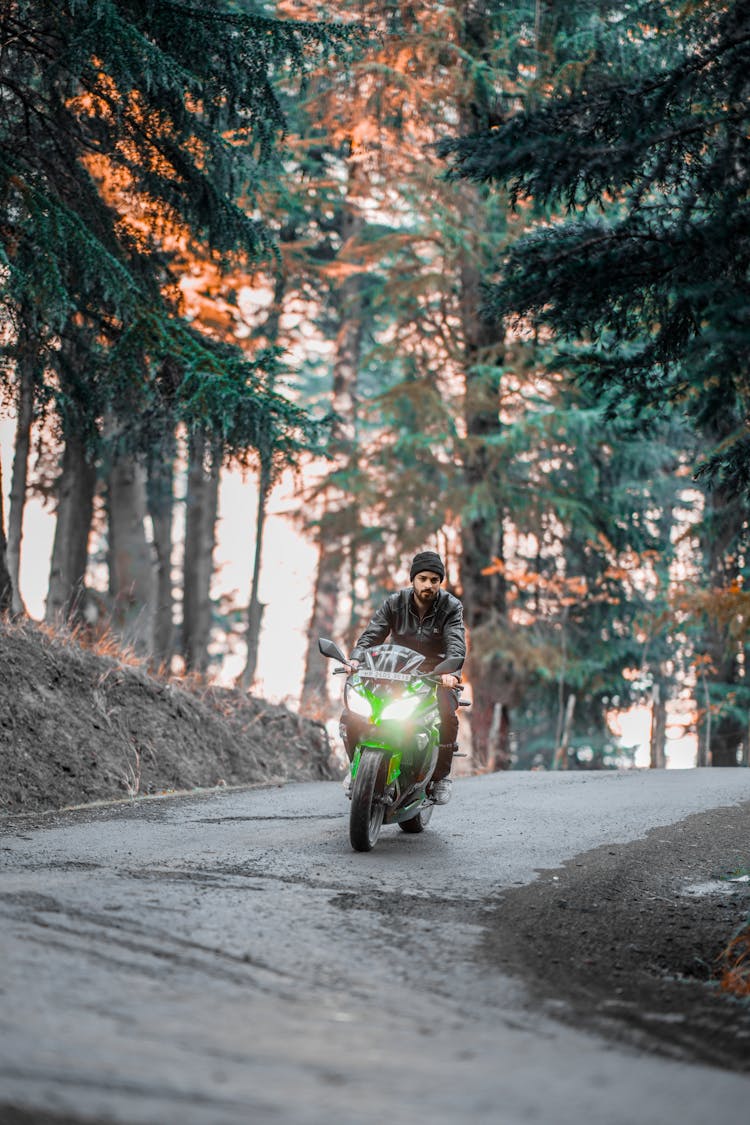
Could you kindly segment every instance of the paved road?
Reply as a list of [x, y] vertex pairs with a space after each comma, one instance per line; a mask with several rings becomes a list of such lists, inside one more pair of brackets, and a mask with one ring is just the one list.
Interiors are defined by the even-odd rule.
[[577, 1032], [533, 1008], [520, 983], [503, 977], [479, 956], [481, 941], [498, 892], [603, 843], [637, 839], [652, 827], [674, 823], [693, 813], [750, 800], [750, 769], [655, 773], [515, 774], [459, 780], [450, 806], [436, 812], [428, 832], [414, 838], [386, 828], [375, 852], [360, 856], [349, 849], [341, 788], [333, 782], [248, 790], [66, 813], [34, 822], [7, 820], [0, 829], [0, 1122], [15, 1105], [85, 1121], [201, 1125], [288, 1123], [461, 1122], [622, 1125], [706, 1125], [745, 1121], [750, 1098], [749, 1077], [657, 1058]]

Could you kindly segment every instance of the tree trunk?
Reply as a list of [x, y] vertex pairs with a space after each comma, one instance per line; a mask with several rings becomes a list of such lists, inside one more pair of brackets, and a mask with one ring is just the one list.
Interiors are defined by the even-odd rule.
[[666, 757], [665, 750], [667, 713], [666, 708], [666, 699], [662, 697], [661, 689], [659, 683], [654, 683], [652, 691], [652, 705], [650, 739], [650, 769], [666, 769]]
[[[472, 232], [471, 243], [463, 248], [458, 265], [460, 315], [463, 346], [465, 439], [463, 445], [463, 472], [471, 515], [462, 523], [462, 550], [460, 568], [461, 591], [470, 643], [465, 672], [472, 685], [473, 701], [470, 718], [474, 762], [481, 768], [510, 768], [510, 755], [506, 752], [497, 758], [490, 739], [495, 705], [502, 703], [505, 727], [509, 732], [512, 709], [518, 704], [518, 686], [514, 681], [512, 662], [498, 651], [497, 631], [506, 618], [506, 591], [503, 573], [481, 574], [496, 559], [504, 559], [504, 525], [502, 472], [489, 442], [499, 433], [500, 354], [503, 336], [501, 327], [487, 322], [480, 314], [482, 302], [481, 284], [491, 268], [483, 242], [486, 237], [482, 217], [485, 209], [481, 189], [464, 183], [458, 195], [464, 230]], [[489, 4], [477, 0], [461, 5], [463, 17], [463, 47], [473, 59], [481, 59], [491, 43]], [[463, 104], [459, 105], [460, 132], [468, 136], [486, 125], [482, 94], [467, 80]]]
[[[259, 448], [260, 465], [258, 480], [258, 499], [256, 515], [255, 543], [246, 626], [246, 662], [237, 685], [246, 691], [251, 688], [256, 675], [263, 614], [265, 606], [259, 600], [260, 577], [263, 558], [265, 528], [268, 503], [274, 480], [274, 444], [273, 435], [269, 433], [266, 437], [268, 446]], [[282, 268], [276, 275], [273, 300], [270, 313], [265, 323], [263, 332], [267, 346], [277, 346], [287, 278]], [[274, 381], [270, 380], [268, 391], [274, 390]]]
[[218, 510], [218, 490], [220, 477], [221, 455], [217, 447], [210, 448], [205, 433], [195, 431], [188, 438], [188, 476], [185, 529], [185, 551], [183, 571], [183, 599], [182, 652], [186, 670], [205, 674], [209, 661], [209, 645], [212, 615], [210, 594], [213, 571], [213, 558]]
[[85, 608], [85, 578], [88, 560], [88, 545], [93, 514], [93, 505], [97, 474], [80, 434], [72, 428], [66, 435], [60, 475], [57, 488], [58, 498], [45, 618], [48, 623], [58, 625], [74, 619], [83, 620]]
[[20, 615], [26, 612], [20, 591], [20, 570], [23, 523], [27, 491], [29, 458], [38, 360], [35, 349], [30, 346], [19, 349], [17, 363], [18, 389], [16, 427], [8, 522], [8, 565], [13, 585], [13, 613]]
[[[320, 635], [331, 637], [335, 629], [344, 555], [340, 534], [328, 535], [328, 515], [334, 513], [340, 500], [329, 488], [324, 500], [324, 509], [318, 532], [318, 562], [301, 695], [302, 713], [318, 717], [325, 715], [328, 707], [327, 679], [317, 644]], [[347, 277], [338, 290], [338, 329], [333, 370], [332, 407], [337, 419], [332, 427], [329, 450], [340, 465], [351, 457], [355, 442], [356, 410], [356, 391], [364, 330], [362, 284], [361, 276], [355, 272]], [[342, 248], [341, 256], [344, 260], [349, 253], [356, 260], [357, 246], [363, 227], [363, 219], [358, 200], [362, 166], [350, 160], [348, 170], [349, 180], [347, 198], [341, 225]]]
[[313, 597], [313, 612], [309, 627], [301, 708], [304, 714], [317, 718], [325, 717], [329, 706], [328, 683], [329, 663], [321, 657], [318, 647], [318, 639], [322, 636], [331, 637], [334, 630], [340, 594], [340, 581], [343, 563], [343, 557], [333, 544], [326, 544], [321, 536], [318, 545], [319, 553]]
[[696, 763], [697, 768], [703, 768], [711, 765], [711, 732], [712, 714], [708, 684], [705, 673], [701, 672], [699, 681], [704, 695], [704, 712], [703, 723], [698, 725], [698, 743]]
[[124, 641], [142, 655], [152, 652], [154, 592], [155, 582], [152, 550], [146, 536], [145, 523], [146, 509], [146, 485], [144, 468], [133, 455], [124, 454], [117, 457], [109, 470], [107, 504], [109, 527], [109, 589], [112, 600], [112, 624]]
[[[488, 449], [488, 439], [496, 437], [499, 427], [499, 374], [488, 379], [485, 365], [497, 358], [498, 330], [480, 318], [480, 269], [467, 250], [460, 268], [462, 329], [464, 344], [465, 385], [464, 412], [466, 435], [463, 452], [463, 472], [469, 499], [468, 508], [474, 513], [462, 524], [461, 589], [467, 627], [471, 641], [465, 672], [472, 685], [474, 701], [470, 715], [474, 761], [485, 769], [496, 759], [490, 742], [490, 732], [495, 705], [502, 702], [508, 722], [510, 708], [517, 705], [517, 690], [512, 681], [512, 666], [496, 651], [495, 630], [506, 614], [505, 580], [501, 572], [486, 576], [481, 573], [496, 559], [504, 560], [504, 532], [500, 482], [494, 487], [499, 472]], [[505, 754], [497, 759], [497, 768], [508, 768], [510, 758]], [[475, 198], [475, 212], [480, 213], [480, 201]]]
[[[710, 684], [715, 681], [725, 693], [738, 683], [740, 676], [739, 650], [736, 641], [730, 639], [721, 628], [718, 620], [711, 618], [706, 626], [702, 646], [712, 662], [707, 685], [704, 727], [705, 754], [708, 764], [717, 767], [731, 767], [737, 765], [745, 733], [744, 723], [735, 716], [719, 711], [713, 714], [710, 705]], [[707, 494], [702, 531], [709, 583], [713, 589], [727, 589], [733, 584], [741, 581], [740, 566], [741, 545], [747, 534], [746, 529], [747, 512], [745, 506], [722, 487], [717, 487]]]
[[568, 753], [574, 713], [576, 702], [576, 696], [572, 692], [568, 697], [565, 709], [564, 719], [560, 739], [556, 748], [552, 764], [552, 768], [556, 770], [560, 769], [567, 770], [569, 766]]
[[256, 675], [260, 636], [264, 606], [259, 600], [259, 588], [266, 515], [272, 480], [270, 457], [262, 455], [258, 486], [258, 499], [256, 521], [255, 545], [247, 619], [246, 640], [246, 662], [238, 685], [245, 691], [249, 690], [254, 682]]
[[731, 716], [719, 716], [714, 722], [714, 727], [710, 743], [711, 765], [715, 767], [733, 767], [740, 764], [743, 754], [743, 745], [745, 733], [744, 724], [739, 720]]
[[0, 616], [11, 611], [13, 603], [13, 586], [10, 572], [7, 562], [7, 544], [5, 531], [4, 508], [4, 491], [1, 459], [0, 462]]
[[156, 557], [153, 640], [153, 659], [155, 664], [169, 669], [173, 655], [174, 635], [174, 617], [172, 575], [172, 549], [174, 502], [174, 467], [176, 456], [176, 446], [174, 434], [171, 430], [165, 437], [165, 446], [149, 458], [147, 469], [147, 501], [153, 529], [154, 548]]
[[495, 702], [487, 740], [488, 758], [487, 764], [489, 769], [493, 771], [498, 771], [509, 769], [511, 765], [510, 728], [508, 710], [502, 702]]

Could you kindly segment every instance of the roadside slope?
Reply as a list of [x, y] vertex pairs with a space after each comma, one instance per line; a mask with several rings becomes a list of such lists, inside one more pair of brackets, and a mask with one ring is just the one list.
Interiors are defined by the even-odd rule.
[[191, 691], [178, 683], [150, 676], [142, 666], [117, 657], [100, 655], [68, 638], [50, 635], [32, 625], [0, 625], [0, 813], [31, 812], [120, 797], [146, 795], [165, 791], [290, 779], [319, 779], [337, 776], [324, 726], [301, 718], [285, 708], [230, 689], [206, 688]]

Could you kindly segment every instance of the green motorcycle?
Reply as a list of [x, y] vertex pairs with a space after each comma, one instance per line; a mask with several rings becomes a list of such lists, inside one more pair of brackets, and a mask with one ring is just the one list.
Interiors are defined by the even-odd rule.
[[[355, 742], [351, 765], [350, 843], [356, 851], [369, 852], [376, 843], [383, 825], [396, 824], [406, 833], [421, 833], [431, 819], [434, 803], [426, 792], [437, 762], [439, 743], [438, 674], [456, 670], [457, 664], [445, 660], [429, 674], [419, 670], [424, 660], [422, 655], [403, 646], [384, 644], [367, 651], [359, 668], [352, 674], [346, 666], [336, 669], [334, 674], [348, 674], [344, 692], [344, 705], [349, 714], [350, 734]], [[325, 638], [319, 638], [319, 649], [322, 655], [346, 665], [348, 660], [335, 643]]]

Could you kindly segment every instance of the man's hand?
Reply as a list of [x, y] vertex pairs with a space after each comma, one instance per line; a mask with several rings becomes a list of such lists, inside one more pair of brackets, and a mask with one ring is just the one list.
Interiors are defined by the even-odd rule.
[[347, 662], [346, 666], [352, 674], [358, 670], [360, 664], [359, 660], [351, 660]]
[[441, 686], [448, 688], [456, 688], [460, 682], [458, 677], [451, 673], [444, 673], [439, 676]]

